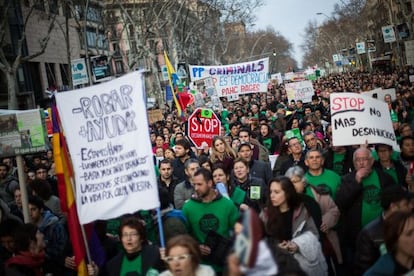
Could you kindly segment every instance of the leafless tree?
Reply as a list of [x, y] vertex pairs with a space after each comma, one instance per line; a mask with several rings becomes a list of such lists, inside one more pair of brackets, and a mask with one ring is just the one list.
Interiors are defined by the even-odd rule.
[[10, 41], [9, 26], [9, 14], [20, 9], [20, 1], [16, 0], [2, 1], [2, 13], [0, 17], [0, 71], [5, 76], [8, 90], [8, 109], [17, 109], [18, 107], [17, 95], [16, 74], [18, 69], [21, 64], [43, 54], [45, 51], [49, 42], [51, 33], [55, 26], [56, 14], [53, 14], [48, 21], [49, 25], [44, 34], [40, 35], [39, 44], [39, 50], [36, 52], [26, 56], [23, 52], [26, 36], [26, 29], [29, 24], [33, 24], [33, 19], [35, 11], [35, 7], [37, 1], [26, 10], [23, 11], [21, 18], [22, 22], [20, 34], [13, 50], [13, 57], [6, 57], [5, 49], [12, 46], [12, 42]]

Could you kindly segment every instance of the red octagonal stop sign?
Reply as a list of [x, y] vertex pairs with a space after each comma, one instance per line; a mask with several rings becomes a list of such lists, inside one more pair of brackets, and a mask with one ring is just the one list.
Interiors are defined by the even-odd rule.
[[203, 142], [207, 143], [210, 148], [212, 144], [213, 137], [220, 135], [221, 122], [214, 112], [210, 109], [197, 108], [191, 115], [188, 119], [188, 135], [190, 139], [199, 150], [203, 147]]

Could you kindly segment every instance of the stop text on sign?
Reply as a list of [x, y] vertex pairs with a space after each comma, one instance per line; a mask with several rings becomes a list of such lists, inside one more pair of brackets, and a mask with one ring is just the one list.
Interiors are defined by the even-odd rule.
[[190, 128], [191, 132], [200, 132], [207, 133], [215, 131], [216, 129], [220, 127], [220, 122], [217, 120], [215, 120], [203, 118], [192, 117], [190, 120]]

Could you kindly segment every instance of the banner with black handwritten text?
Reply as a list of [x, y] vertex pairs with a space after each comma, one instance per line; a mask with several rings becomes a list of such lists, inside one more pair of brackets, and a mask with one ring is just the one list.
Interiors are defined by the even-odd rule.
[[189, 66], [191, 82], [194, 82], [198, 80], [211, 77], [214, 83], [218, 96], [222, 97], [261, 92], [267, 92], [267, 88], [269, 79], [268, 75], [269, 71], [269, 58], [265, 58], [263, 59], [241, 63], [226, 65], [207, 66], [193, 65]]
[[159, 206], [156, 177], [154, 167], [152, 149], [148, 132], [147, 114], [144, 96], [142, 74], [138, 71], [111, 81], [85, 88], [66, 92], [57, 93], [56, 98], [57, 105], [70, 153], [75, 175], [77, 208], [80, 222], [84, 224], [99, 219], [110, 219], [128, 213], [132, 213], [141, 209], [152, 209]]
[[286, 91], [288, 99], [289, 102], [293, 100], [295, 101], [300, 100], [304, 103], [308, 103], [312, 101], [312, 97], [314, 94], [314, 89], [311, 81], [299, 81], [301, 82], [296, 82], [286, 83], [285, 86]]
[[395, 134], [393, 130], [390, 113], [386, 103], [381, 100], [375, 99], [367, 95], [352, 93], [333, 93], [330, 95], [331, 103], [330, 107], [331, 113], [333, 144], [335, 146], [360, 145], [368, 141], [369, 144], [381, 143], [391, 145], [395, 150], [399, 150]]

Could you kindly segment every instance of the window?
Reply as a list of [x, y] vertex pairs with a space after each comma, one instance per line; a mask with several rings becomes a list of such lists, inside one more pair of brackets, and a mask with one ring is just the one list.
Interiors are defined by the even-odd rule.
[[49, 0], [48, 5], [49, 3], [49, 13], [56, 14], [58, 14], [58, 0]]
[[66, 64], [60, 64], [60, 70], [61, 74], [62, 84], [68, 86], [69, 84], [69, 74], [68, 65]]
[[45, 11], [45, 9], [44, 0], [36, 0], [34, 3], [34, 8], [38, 10]]
[[87, 31], [87, 43], [88, 47], [92, 47], [95, 48], [96, 46], [96, 33], [94, 31], [88, 30]]
[[122, 74], [124, 73], [123, 62], [122, 60], [119, 60], [115, 61], [116, 70], [116, 74]]

